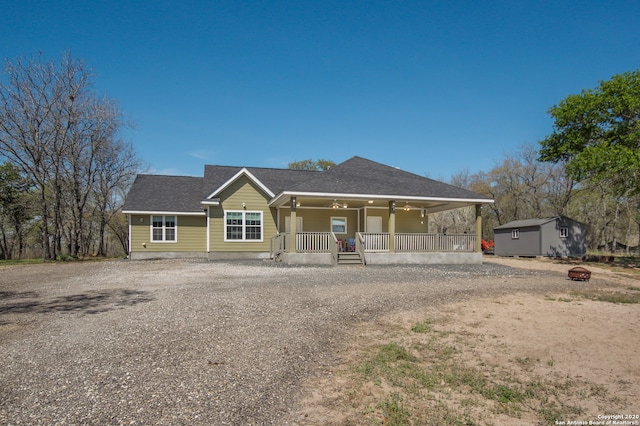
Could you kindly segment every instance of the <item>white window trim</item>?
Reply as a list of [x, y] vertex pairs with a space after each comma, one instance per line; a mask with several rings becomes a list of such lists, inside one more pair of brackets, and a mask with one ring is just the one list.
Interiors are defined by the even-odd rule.
[[[149, 224], [150, 228], [150, 243], [178, 243], [178, 215], [151, 215]], [[163, 240], [154, 240], [153, 235], [154, 226], [153, 225], [153, 216], [161, 216], [163, 225], [162, 226], [162, 234]], [[174, 240], [166, 240], [166, 219], [165, 221], [166, 216], [170, 216], [175, 218], [175, 226], [171, 229], [174, 229], [174, 233], [175, 237]]]
[[[225, 210], [224, 214], [223, 223], [223, 241], [232, 243], [237, 242], [253, 242], [258, 243], [264, 241], [264, 211], [234, 210]], [[242, 213], [242, 239], [227, 239], [227, 213]], [[260, 239], [246, 239], [246, 213], [256, 213], [260, 214]]]
[[[347, 234], [348, 232], [348, 224], [347, 217], [340, 217], [332, 216], [330, 219], [330, 231], [336, 234]], [[333, 220], [335, 219], [339, 219], [344, 220], [345, 230], [344, 232], [335, 232], [333, 229]]]
[[559, 234], [560, 238], [568, 238], [569, 236], [569, 228], [567, 227], [560, 227]]
[[514, 229], [512, 230], [512, 234], [511, 238], [514, 239], [519, 239], [519, 229]]

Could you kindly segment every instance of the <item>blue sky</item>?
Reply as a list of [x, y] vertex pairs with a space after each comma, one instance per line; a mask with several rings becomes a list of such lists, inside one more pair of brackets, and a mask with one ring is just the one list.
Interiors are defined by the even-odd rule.
[[9, 59], [41, 53], [48, 59], [59, 59], [66, 51], [85, 62], [95, 73], [95, 90], [116, 100], [135, 127], [124, 134], [153, 173], [202, 176], [204, 164], [271, 167], [286, 167], [290, 161], [324, 158], [339, 162], [356, 155], [445, 181], [458, 171], [487, 171], [524, 144], [536, 143], [553, 130], [547, 110], [569, 94], [592, 87], [616, 74], [640, 68], [640, 2], [634, 1], [332, 1], [62, 1], [0, 0], [0, 58]]

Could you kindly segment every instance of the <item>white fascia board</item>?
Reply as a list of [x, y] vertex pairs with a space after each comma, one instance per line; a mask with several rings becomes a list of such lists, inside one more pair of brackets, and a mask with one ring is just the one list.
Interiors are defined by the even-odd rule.
[[251, 173], [245, 168], [242, 168], [241, 170], [215, 190], [208, 196], [205, 198], [210, 199], [214, 197], [229, 186], [241, 176], [244, 175], [246, 176], [262, 189], [269, 197], [273, 197], [276, 195], [273, 192]]
[[206, 215], [206, 211], [198, 212], [188, 212], [166, 211], [150, 211], [128, 210], [123, 210], [122, 213], [127, 214], [151, 215], [173, 215], [178, 216], [176, 215], [185, 216], [201, 216]]
[[301, 197], [338, 198], [345, 200], [354, 199], [365, 200], [374, 199], [378, 199], [407, 201], [414, 201], [456, 203], [474, 204], [483, 203], [494, 203], [494, 200], [490, 199], [455, 198], [429, 197], [398, 195], [366, 194], [325, 193], [303, 192], [297, 192], [283, 191], [280, 195], [269, 203], [270, 206], [279, 204], [293, 196]]
[[201, 204], [207, 206], [217, 206], [220, 204], [220, 200], [218, 199], [208, 199], [210, 200], [205, 200], [201, 201]]

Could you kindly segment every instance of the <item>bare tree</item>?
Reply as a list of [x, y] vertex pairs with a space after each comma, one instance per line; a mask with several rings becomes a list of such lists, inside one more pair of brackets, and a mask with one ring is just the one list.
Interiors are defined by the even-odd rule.
[[126, 191], [130, 186], [135, 176], [136, 171], [140, 168], [141, 164], [135, 154], [132, 146], [118, 139], [106, 149], [100, 151], [96, 158], [96, 169], [93, 193], [98, 221], [98, 255], [106, 255], [105, 240], [105, 232], [108, 225], [112, 228], [122, 245], [126, 254], [128, 252], [126, 232], [122, 235], [122, 228], [116, 217], [121, 216], [120, 212]]
[[64, 239], [68, 255], [77, 256], [82, 247], [91, 247], [83, 238], [93, 228], [85, 225], [87, 209], [94, 191], [94, 185], [101, 166], [98, 160], [114, 154], [120, 147], [116, 145], [118, 134], [123, 124], [122, 115], [115, 103], [107, 98], [98, 98], [92, 89], [92, 76], [81, 61], [74, 60], [67, 53], [59, 63], [43, 61], [41, 56], [27, 60], [21, 59], [7, 63], [5, 70], [6, 77], [0, 81], [0, 154], [18, 167], [24, 175], [32, 179], [39, 194], [42, 255], [44, 259], [52, 259], [62, 253]]

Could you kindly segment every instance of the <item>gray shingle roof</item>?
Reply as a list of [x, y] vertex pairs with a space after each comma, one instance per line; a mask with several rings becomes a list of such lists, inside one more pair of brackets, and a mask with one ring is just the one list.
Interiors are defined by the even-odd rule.
[[[437, 181], [356, 156], [324, 172], [268, 168], [244, 167], [269, 189], [276, 196], [284, 191], [297, 192], [335, 193], [361, 195], [377, 195], [458, 199], [491, 200], [491, 198], [474, 192]], [[242, 167], [205, 165], [204, 178], [196, 177], [153, 175], [138, 175], [126, 199], [123, 211], [148, 211], [203, 212], [201, 201], [243, 169]]]
[[154, 175], [138, 174], [126, 198], [123, 210], [128, 211], [184, 212], [204, 212], [200, 203], [202, 199], [202, 188], [203, 178], [198, 177]]
[[549, 222], [556, 220], [558, 216], [554, 217], [519, 220], [513, 221], [503, 225], [493, 228], [496, 229], [522, 228], [529, 227], [540, 226]]
[[289, 191], [354, 194], [356, 194], [432, 197], [436, 198], [483, 199], [491, 200], [490, 198], [465, 189], [450, 185], [363, 158], [356, 156], [310, 179], [300, 182], [287, 190]]
[[241, 170], [245, 168], [266, 186], [275, 194], [277, 194], [295, 185], [321, 173], [316, 171], [306, 171], [286, 169], [247, 167], [221, 166], [212, 165], [206, 165], [204, 173], [204, 192], [203, 199], [226, 182]]

